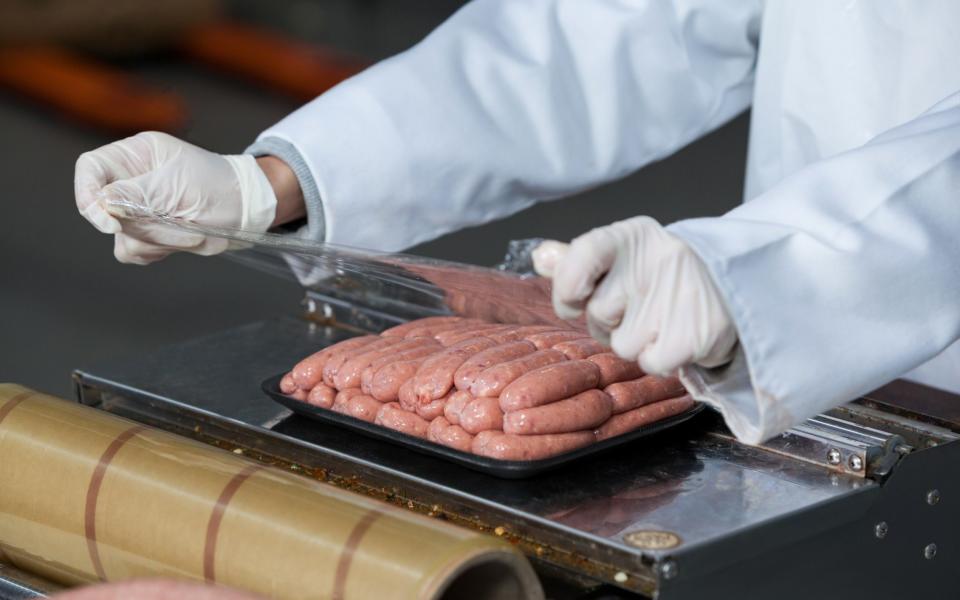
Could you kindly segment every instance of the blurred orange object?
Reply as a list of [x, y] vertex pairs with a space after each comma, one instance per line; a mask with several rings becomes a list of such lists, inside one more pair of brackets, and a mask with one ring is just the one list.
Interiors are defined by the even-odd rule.
[[130, 76], [67, 50], [53, 46], [23, 46], [19, 47], [0, 47], [0, 85], [49, 106], [68, 117], [119, 134], [126, 134], [144, 130], [177, 131], [186, 120], [186, 109], [180, 98], [175, 95], [150, 89], [138, 83]]
[[182, 51], [192, 59], [212, 67], [269, 87], [302, 100], [311, 99], [365, 68], [367, 63], [319, 46], [290, 40], [282, 36], [253, 27], [225, 21], [217, 21], [197, 27], [185, 36], [181, 44]]

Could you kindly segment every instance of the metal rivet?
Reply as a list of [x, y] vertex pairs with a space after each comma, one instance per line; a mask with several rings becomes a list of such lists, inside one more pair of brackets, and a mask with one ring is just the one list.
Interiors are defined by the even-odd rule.
[[849, 457], [848, 464], [852, 471], [860, 471], [863, 467], [863, 462], [862, 458], [858, 455], [854, 454]]
[[929, 560], [934, 558], [937, 553], [937, 547], [935, 543], [931, 543], [924, 547], [924, 553], [923, 551], [924, 558]]
[[881, 521], [875, 525], [874, 531], [875, 535], [878, 539], [883, 539], [887, 534], [889, 529], [887, 522]]
[[941, 496], [938, 489], [931, 489], [926, 495], [926, 500], [927, 504], [932, 506], [937, 504], [940, 500]]
[[835, 448], [831, 448], [827, 454], [827, 460], [829, 464], [836, 465], [841, 462], [841, 453], [839, 449]]
[[665, 580], [671, 579], [675, 577], [677, 573], [677, 567], [676, 563], [672, 560], [667, 560], [659, 565], [659, 573], [661, 577]]

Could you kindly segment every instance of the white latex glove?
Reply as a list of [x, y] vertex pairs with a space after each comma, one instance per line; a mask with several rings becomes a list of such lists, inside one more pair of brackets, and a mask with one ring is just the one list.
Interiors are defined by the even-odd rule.
[[637, 217], [593, 230], [573, 240], [569, 246], [555, 241], [545, 242], [533, 252], [534, 267], [540, 275], [553, 278], [553, 305], [559, 317], [566, 319], [578, 318], [585, 311], [589, 332], [598, 340], [609, 345], [622, 359], [637, 360], [645, 373], [670, 374], [683, 365], [696, 364], [709, 368], [724, 364], [731, 359], [737, 339], [736, 331], [719, 293], [698, 256], [680, 239], [672, 235], [651, 218]]
[[258, 232], [265, 232], [274, 220], [277, 202], [268, 179], [252, 156], [226, 156], [210, 152], [163, 133], [144, 132], [83, 154], [77, 160], [75, 174], [75, 193], [77, 206], [81, 214], [100, 231], [115, 235], [114, 254], [123, 263], [148, 264], [179, 250], [205, 255], [216, 254], [227, 249], [229, 241], [126, 218], [138, 213], [113, 203], [124, 202], [146, 213], [176, 218], [200, 224]]

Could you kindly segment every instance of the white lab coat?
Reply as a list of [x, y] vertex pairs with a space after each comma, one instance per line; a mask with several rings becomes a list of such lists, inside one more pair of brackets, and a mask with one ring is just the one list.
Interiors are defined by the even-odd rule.
[[[292, 144], [308, 165], [322, 199], [327, 241], [395, 251], [447, 232], [511, 214], [535, 202], [560, 197], [624, 175], [673, 152], [753, 105], [745, 205], [722, 217], [680, 221], [669, 229], [689, 242], [709, 267], [737, 326], [741, 342], [735, 362], [722, 370], [683, 369], [684, 379], [699, 398], [719, 407], [740, 439], [754, 443], [922, 365], [960, 338], [960, 15], [960, 2], [949, 0], [802, 1], [628, 0], [479, 0], [466, 6], [416, 47], [370, 69], [311, 102], [262, 134]], [[922, 381], [960, 392], [960, 346], [954, 346], [914, 373]]]

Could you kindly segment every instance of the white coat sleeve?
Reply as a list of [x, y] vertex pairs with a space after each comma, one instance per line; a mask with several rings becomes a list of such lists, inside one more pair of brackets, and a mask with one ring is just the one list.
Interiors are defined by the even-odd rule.
[[706, 263], [725, 300], [738, 330], [740, 348], [732, 364], [722, 369], [683, 368], [681, 376], [696, 397], [718, 407], [739, 439], [756, 444], [814, 415], [871, 390], [931, 359], [960, 336], [960, 95], [953, 94], [914, 120], [884, 133], [858, 148], [809, 165], [757, 198], [723, 216], [677, 222], [668, 228], [688, 242]]
[[758, 0], [723, 2], [708, 0], [479, 0], [469, 3], [414, 48], [370, 68], [309, 103], [260, 135], [259, 142], [291, 148], [304, 159], [318, 189], [327, 241], [384, 250], [401, 249], [457, 229], [503, 217], [542, 200], [566, 195], [625, 175], [676, 150], [747, 108], [751, 95], [760, 9]]

